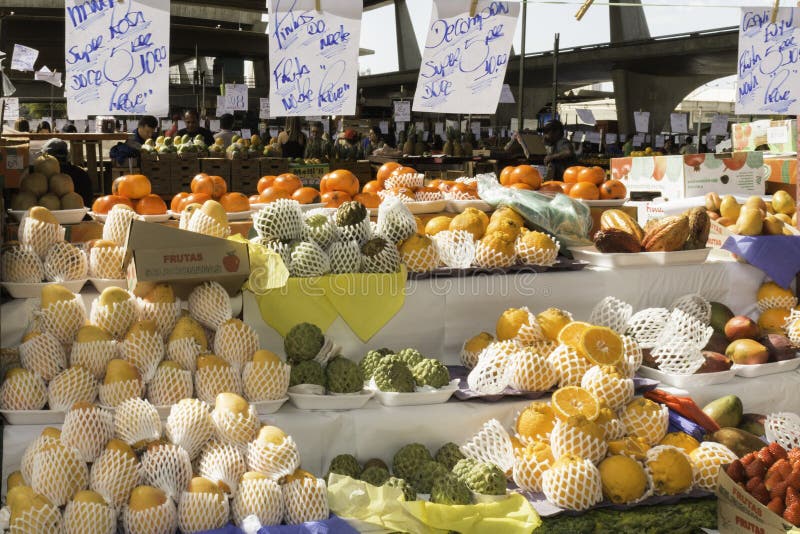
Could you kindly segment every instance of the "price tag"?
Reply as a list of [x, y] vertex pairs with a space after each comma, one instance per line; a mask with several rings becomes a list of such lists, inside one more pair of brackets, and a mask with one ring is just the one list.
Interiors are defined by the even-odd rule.
[[644, 111], [638, 112], [634, 112], [634, 119], [636, 131], [638, 133], [647, 133], [649, 130], [649, 126], [650, 112]]
[[671, 133], [688, 133], [688, 118], [687, 114], [683, 113], [671, 113], [670, 115]]
[[436, 135], [442, 136], [444, 133], [444, 124], [441, 122], [436, 122], [434, 126], [434, 131]]
[[251, 130], [249, 129], [242, 129], [241, 131], [241, 135], [242, 139], [248, 140], [249, 139], [252, 137]]
[[260, 98], [259, 101], [260, 108], [259, 111], [259, 119], [270, 119], [270, 103], [269, 98]]
[[411, 101], [394, 101], [394, 116], [395, 122], [411, 122]]

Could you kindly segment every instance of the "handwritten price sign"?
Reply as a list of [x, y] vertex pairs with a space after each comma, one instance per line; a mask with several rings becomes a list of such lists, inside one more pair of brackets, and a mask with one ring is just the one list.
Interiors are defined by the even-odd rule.
[[65, 57], [66, 71], [65, 88], [69, 118], [80, 119], [92, 115], [137, 115], [144, 114], [163, 116], [168, 114], [170, 0], [129, 0], [122, 2], [103, 0], [88, 2], [81, 0], [66, 0], [65, 5]]
[[320, 2], [321, 11], [315, 11], [315, 0], [269, 0], [269, 29], [270, 89], [271, 113], [273, 117], [294, 116], [354, 115], [357, 101], [357, 86], [360, 27], [363, 7], [361, 2], [334, 0], [324, 0]]
[[800, 114], [800, 8], [779, 8], [775, 24], [770, 22], [772, 8], [742, 8], [742, 18], [739, 35], [739, 47], [735, 114], [772, 114], [795, 115]]
[[520, 8], [519, 3], [482, 0], [477, 3], [475, 15], [471, 17], [469, 12], [470, 2], [465, 0], [435, 0], [412, 110], [420, 112], [490, 114], [495, 113], [499, 101]]

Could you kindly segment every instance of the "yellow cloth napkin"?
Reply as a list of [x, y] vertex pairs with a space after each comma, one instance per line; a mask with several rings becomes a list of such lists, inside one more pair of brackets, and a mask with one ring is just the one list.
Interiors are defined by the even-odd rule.
[[284, 287], [270, 290], [256, 296], [262, 318], [266, 323], [284, 337], [292, 327], [299, 323], [306, 322], [314, 324], [320, 328], [323, 332], [327, 330], [337, 317], [337, 312], [325, 295], [319, 284], [319, 279], [311, 278], [289, 278]]
[[289, 278], [289, 271], [285, 266], [280, 255], [262, 245], [250, 242], [239, 234], [228, 237], [229, 240], [247, 244], [250, 262], [250, 276], [244, 286], [245, 289], [257, 294], [261, 294], [271, 289], [283, 287]]

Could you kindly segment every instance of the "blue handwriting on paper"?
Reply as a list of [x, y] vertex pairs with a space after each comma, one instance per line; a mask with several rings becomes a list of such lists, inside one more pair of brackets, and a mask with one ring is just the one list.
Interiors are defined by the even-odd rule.
[[280, 61], [273, 70], [273, 81], [279, 86], [286, 84], [293, 84], [298, 80], [304, 76], [309, 76], [311, 72], [308, 66], [302, 63], [298, 57], [292, 58], [285, 58]]
[[[320, 66], [325, 71], [325, 75], [320, 83], [317, 101], [318, 106], [321, 107], [337, 103], [347, 96], [347, 91], [352, 87], [347, 83], [341, 83], [341, 80], [345, 73], [346, 66], [344, 60], [339, 60], [328, 67]], [[329, 82], [329, 76], [332, 81]]]
[[292, 0], [291, 5], [288, 9], [281, 9], [281, 0], [276, 1], [276, 13], [286, 13], [281, 17], [276, 19], [276, 23], [273, 33], [279, 49], [284, 50], [297, 31], [306, 26], [308, 26], [307, 34], [312, 35], [324, 32], [325, 28], [325, 22], [320, 20], [315, 23], [315, 17], [310, 11], [306, 11], [296, 14], [294, 10], [298, 0]]
[[91, 16], [101, 14], [105, 11], [114, 7], [114, 0], [87, 0], [80, 4], [73, 6], [75, 7], [66, 6], [66, 12], [70, 19], [73, 28], [80, 26], [89, 20]]
[[336, 46], [347, 43], [350, 37], [350, 33], [344, 30], [344, 25], [340, 25], [340, 28], [334, 32], [326, 35], [326, 36], [320, 39], [320, 50], [323, 50], [327, 48], [332, 46]]
[[74, 64], [83, 61], [90, 64], [92, 61], [92, 54], [100, 49], [102, 46], [103, 36], [97, 36], [90, 39], [90, 42], [85, 45], [83, 51], [79, 51], [78, 47], [74, 46], [70, 47], [66, 60], [67, 64]]

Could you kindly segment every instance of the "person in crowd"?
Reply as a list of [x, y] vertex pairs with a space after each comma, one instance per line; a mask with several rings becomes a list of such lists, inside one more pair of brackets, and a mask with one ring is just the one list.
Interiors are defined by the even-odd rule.
[[219, 139], [223, 139], [223, 144], [226, 149], [231, 145], [232, 139], [235, 134], [232, 130], [234, 126], [234, 115], [227, 113], [220, 116], [220, 131], [214, 134], [213, 136], [215, 140]]
[[668, 155], [673, 155], [677, 153], [677, 151], [673, 140], [671, 136], [666, 136], [662, 150], [663, 154]]
[[47, 121], [42, 121], [39, 125], [37, 129], [36, 133], [52, 133], [52, 129], [50, 123]]
[[634, 149], [633, 141], [634, 135], [629, 132], [626, 136], [626, 140], [623, 145], [622, 149], [624, 156], [628, 157]]
[[697, 147], [694, 145], [692, 136], [687, 136], [685, 142], [681, 146], [679, 152], [682, 155], [690, 154], [694, 154], [698, 153]]
[[74, 123], [70, 122], [66, 124], [65, 124], [63, 128], [62, 129], [62, 133], [77, 133], [77, 129]]
[[278, 137], [278, 141], [282, 151], [283, 157], [290, 158], [303, 158], [305, 151], [305, 146], [307, 140], [300, 127], [300, 119], [297, 117], [289, 117], [286, 121], [286, 129], [280, 133]]
[[324, 130], [323, 126], [320, 122], [316, 122], [310, 125], [310, 138], [307, 143], [305, 148], [304, 157], [308, 159], [316, 158], [326, 162], [330, 157], [331, 148], [330, 146], [330, 142], [325, 140], [324, 135]]
[[158, 120], [153, 116], [147, 115], [141, 117], [138, 122], [137, 127], [130, 133], [126, 141], [125, 145], [135, 153], [130, 156], [134, 157], [138, 156], [142, 146], [148, 139], [155, 139], [155, 134], [158, 127]]
[[214, 138], [212, 133], [207, 129], [201, 126], [198, 113], [194, 110], [189, 109], [184, 113], [184, 120], [186, 127], [177, 131], [176, 135], [179, 136], [188, 135], [192, 138], [198, 135], [202, 136], [206, 145], [211, 146], [214, 142]]
[[358, 142], [358, 137], [356, 131], [348, 128], [338, 138], [333, 148], [332, 159], [339, 161], [356, 161], [362, 158], [363, 154]]
[[563, 174], [566, 169], [576, 163], [576, 159], [573, 144], [564, 137], [564, 125], [558, 120], [551, 120], [545, 124], [543, 131], [546, 153], [544, 160], [544, 164], [547, 169], [547, 180], [563, 181]]
[[47, 141], [42, 148], [42, 153], [50, 155], [54, 157], [59, 161], [61, 172], [70, 176], [73, 182], [75, 192], [79, 194], [83, 198], [85, 206], [91, 206], [93, 201], [92, 186], [90, 178], [86, 170], [71, 163], [69, 159], [69, 151], [68, 144], [60, 139], [54, 138]]
[[174, 137], [179, 129], [179, 125], [180, 115], [176, 114], [172, 116], [172, 124], [168, 129], [164, 131], [164, 136], [169, 137]]
[[14, 126], [14, 130], [21, 133], [30, 132], [30, 124], [26, 119], [22, 118], [18, 118], [15, 122]]
[[370, 129], [368, 137], [364, 140], [364, 155], [367, 156], [373, 155], [375, 151], [384, 148], [386, 144], [383, 139], [382, 132], [378, 126], [374, 126]]

